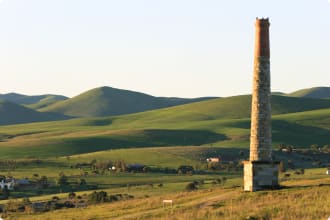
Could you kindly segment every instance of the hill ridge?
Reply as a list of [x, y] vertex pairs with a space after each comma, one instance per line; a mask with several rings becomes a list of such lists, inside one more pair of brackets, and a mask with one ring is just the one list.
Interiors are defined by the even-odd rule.
[[313, 98], [326, 99], [330, 98], [330, 87], [310, 87], [312, 88], [301, 89], [288, 94], [286, 95], [296, 97]]
[[51, 113], [42, 113], [15, 103], [14, 103], [7, 101], [0, 101], [0, 125], [6, 125], [15, 124], [28, 123], [45, 121], [49, 121], [62, 120], [72, 118], [64, 115]]
[[213, 97], [198, 98], [194, 99], [189, 99], [170, 97], [172, 98], [159, 97], [155, 97], [144, 93], [104, 86], [89, 90], [70, 99], [55, 103], [39, 110], [43, 112], [55, 112], [77, 117], [105, 116], [118, 115], [133, 113], [179, 105], [194, 102], [210, 99]]

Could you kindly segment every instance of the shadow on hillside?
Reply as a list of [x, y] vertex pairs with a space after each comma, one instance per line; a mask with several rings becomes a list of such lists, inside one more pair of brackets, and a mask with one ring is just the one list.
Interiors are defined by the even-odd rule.
[[79, 125], [82, 126], [108, 126], [112, 124], [113, 122], [111, 118], [96, 118], [98, 119], [92, 118], [94, 119], [85, 119], [78, 121], [76, 125], [79, 126]]
[[[196, 130], [176, 130], [151, 129], [147, 130], [139, 130], [132, 132], [117, 134], [113, 134], [106, 136], [82, 137], [61, 139], [61, 146], [52, 144], [47, 147], [43, 147], [42, 150], [46, 154], [52, 152], [57, 155], [71, 155], [105, 150], [125, 148], [145, 147], [176, 146], [184, 146], [199, 145], [216, 142], [217, 141], [226, 140], [226, 136], [224, 135], [208, 131]], [[39, 152], [39, 155], [44, 153]]]
[[225, 135], [203, 130], [178, 130], [156, 129], [150, 129], [146, 130], [130, 130], [108, 135], [83, 137], [85, 136], [55, 139], [55, 138], [47, 140], [47, 144], [30, 146], [25, 148], [20, 148], [20, 151], [15, 150], [14, 148], [5, 146], [0, 148], [1, 154], [6, 156], [3, 158], [12, 158], [10, 157], [25, 158], [31, 156], [45, 157], [52, 156], [63, 156], [93, 152], [114, 149], [126, 148], [147, 147], [185, 146], [199, 145], [217, 142], [228, 139]]
[[87, 151], [93, 151], [97, 148], [102, 150], [107, 149], [129, 148], [138, 147], [146, 147], [169, 146], [181, 146], [200, 145], [228, 139], [225, 135], [203, 130], [178, 130], [156, 129], [149, 129], [147, 130], [142, 130], [137, 132], [109, 135], [110, 136], [89, 137], [77, 138], [69, 140], [69, 145], [74, 146], [78, 148], [79, 154], [84, 149]]
[[[284, 143], [282, 144], [293, 145], [296, 147], [300, 147], [302, 146], [307, 147], [313, 144], [325, 145], [329, 144], [330, 130], [318, 127], [310, 126], [303, 125], [292, 122], [282, 120], [274, 119], [272, 121], [272, 138], [273, 142]], [[228, 123], [227, 126], [234, 127], [232, 128], [237, 128], [250, 129], [251, 124], [250, 120], [239, 120], [241, 121], [236, 121]]]
[[300, 125], [295, 123], [290, 123], [286, 121], [280, 120], [272, 120], [272, 134], [274, 142], [281, 142], [285, 144], [293, 145], [298, 147], [301, 146], [309, 146], [313, 144], [317, 144], [322, 145], [329, 144], [330, 131], [329, 130], [317, 127]]

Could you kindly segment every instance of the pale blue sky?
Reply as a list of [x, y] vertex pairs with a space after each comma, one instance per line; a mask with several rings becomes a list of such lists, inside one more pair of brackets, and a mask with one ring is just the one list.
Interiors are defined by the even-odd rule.
[[254, 38], [254, 25], [255, 17], [270, 17], [272, 90], [288, 92], [303, 88], [315, 86], [330, 86], [330, 5], [329, 0], [149, 0], [0, 0], [0, 66], [1, 80], [0, 93], [17, 92], [27, 94], [36, 94], [53, 93], [73, 96], [89, 89], [101, 86], [108, 86], [144, 92], [157, 96], [197, 97], [202, 96], [226, 96], [250, 93], [252, 86], [252, 73]]

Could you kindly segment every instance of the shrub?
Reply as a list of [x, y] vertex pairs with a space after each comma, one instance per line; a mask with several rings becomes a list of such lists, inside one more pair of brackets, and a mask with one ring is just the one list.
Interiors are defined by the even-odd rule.
[[63, 174], [62, 176], [61, 174], [57, 181], [57, 184], [63, 186], [64, 185], [68, 185], [69, 184], [68, 179], [68, 177]]
[[96, 203], [101, 203], [106, 202], [108, 201], [107, 192], [102, 191], [98, 192], [94, 191], [94, 192], [88, 195], [88, 201], [95, 204]]
[[284, 173], [286, 170], [284, 166], [284, 165], [283, 161], [280, 161], [279, 167], [279, 171], [282, 173]]
[[188, 165], [182, 165], [178, 168], [177, 172], [181, 174], [181, 173], [184, 174], [188, 174], [186, 173], [192, 174], [194, 170], [194, 168], [192, 166]]
[[76, 196], [77, 195], [73, 192], [70, 192], [68, 195], [69, 200], [70, 199], [74, 199]]
[[82, 186], [88, 185], [87, 184], [87, 183], [85, 179], [80, 179], [79, 181], [79, 185]]
[[41, 177], [38, 182], [39, 182], [40, 185], [41, 183], [42, 188], [47, 188], [49, 184], [48, 185], [48, 180], [47, 176], [41, 176]]
[[193, 191], [198, 189], [196, 183], [194, 182], [190, 182], [192, 183], [189, 183], [186, 185], [185, 190], [189, 191]]

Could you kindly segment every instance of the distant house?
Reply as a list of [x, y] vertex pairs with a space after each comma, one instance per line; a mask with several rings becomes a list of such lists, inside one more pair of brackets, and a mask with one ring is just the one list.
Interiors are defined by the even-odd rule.
[[221, 162], [221, 158], [219, 157], [216, 157], [212, 158], [208, 158], [205, 160], [209, 163], [220, 163]]
[[1, 180], [0, 183], [0, 187], [1, 189], [5, 189], [5, 188], [9, 190], [13, 190], [15, 185], [15, 181], [14, 179], [11, 179], [7, 180]]

